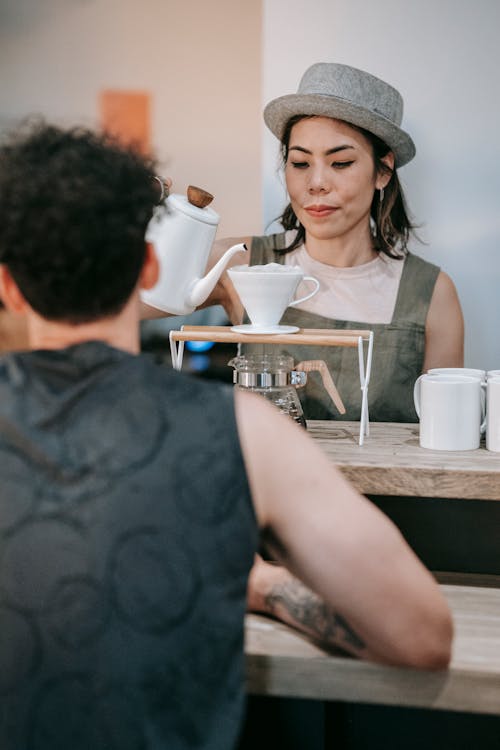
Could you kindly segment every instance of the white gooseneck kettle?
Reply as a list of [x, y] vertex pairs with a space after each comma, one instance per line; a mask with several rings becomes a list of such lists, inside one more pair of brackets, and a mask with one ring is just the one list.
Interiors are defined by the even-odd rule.
[[237, 252], [246, 251], [246, 246], [240, 243], [230, 247], [211, 270], [203, 277], [209, 254], [217, 229], [220, 217], [213, 209], [206, 207], [213, 197], [206, 191], [190, 186], [186, 196], [171, 193], [155, 210], [146, 231], [146, 241], [151, 242], [156, 250], [160, 266], [159, 279], [155, 286], [147, 290], [141, 290], [141, 299], [150, 306], [175, 315], [188, 315], [205, 301], [215, 286], [231, 257]]

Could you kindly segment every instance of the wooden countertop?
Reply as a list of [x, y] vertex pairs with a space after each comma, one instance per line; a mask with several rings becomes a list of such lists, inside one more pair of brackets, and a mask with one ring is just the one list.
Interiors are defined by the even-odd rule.
[[256, 615], [246, 615], [246, 645], [247, 689], [248, 693], [337, 701], [344, 701], [455, 710], [500, 715], [500, 589], [459, 586], [441, 586], [453, 613], [455, 632], [452, 662], [449, 669], [437, 672], [385, 666], [341, 656], [334, 656], [316, 646], [304, 636], [280, 622]]
[[368, 495], [381, 495], [492, 500], [500, 500], [500, 454], [486, 450], [484, 444], [477, 450], [456, 452], [427, 450], [419, 446], [419, 424], [385, 423], [370, 423], [370, 435], [365, 438], [364, 445], [359, 447], [359, 422], [352, 422], [307, 420], [308, 432], [329, 457], [361, 492]]

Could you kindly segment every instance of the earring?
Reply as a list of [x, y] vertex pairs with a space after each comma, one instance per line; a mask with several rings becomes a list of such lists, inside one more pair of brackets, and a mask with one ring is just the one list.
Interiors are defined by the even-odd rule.
[[379, 202], [382, 203], [384, 198], [384, 188], [382, 187], [379, 191]]

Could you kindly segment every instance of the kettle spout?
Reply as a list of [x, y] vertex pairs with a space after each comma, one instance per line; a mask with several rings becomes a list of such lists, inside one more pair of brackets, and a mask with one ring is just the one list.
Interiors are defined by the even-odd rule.
[[190, 288], [188, 297], [187, 304], [195, 308], [202, 304], [207, 298], [214, 288], [231, 257], [238, 252], [247, 252], [247, 246], [241, 242], [229, 248], [210, 271], [202, 278], [194, 281]]

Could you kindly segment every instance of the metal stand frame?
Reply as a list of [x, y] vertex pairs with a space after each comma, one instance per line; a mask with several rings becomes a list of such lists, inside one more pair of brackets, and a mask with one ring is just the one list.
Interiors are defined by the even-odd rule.
[[[191, 326], [185, 325], [179, 330], [171, 330], [169, 336], [172, 364], [173, 368], [180, 371], [182, 367], [185, 341], [209, 341], [219, 343], [247, 343], [251, 344], [260, 343], [277, 345], [282, 344], [298, 344], [357, 347], [361, 395], [361, 407], [359, 445], [363, 445], [364, 437], [369, 435], [369, 416], [368, 389], [370, 380], [373, 348], [373, 331], [369, 330], [321, 329], [301, 329], [296, 333], [288, 334], [258, 335], [237, 333], [225, 326]], [[365, 341], [367, 345], [367, 350], [365, 355]]]

